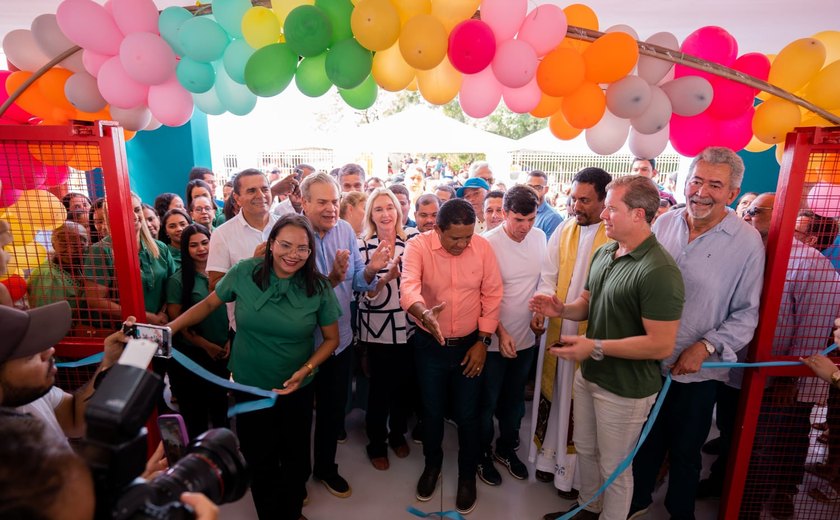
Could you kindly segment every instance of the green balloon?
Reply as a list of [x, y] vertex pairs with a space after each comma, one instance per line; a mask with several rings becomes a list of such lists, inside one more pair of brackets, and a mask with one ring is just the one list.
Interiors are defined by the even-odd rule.
[[226, 49], [223, 58], [224, 67], [231, 79], [241, 84], [245, 84], [245, 78], [244, 73], [246, 64], [255, 51], [252, 47], [250, 47], [244, 39], [233, 39]]
[[336, 43], [328, 50], [326, 58], [326, 73], [331, 82], [341, 89], [352, 89], [360, 85], [371, 72], [372, 62], [372, 52], [362, 47], [353, 37]]
[[279, 94], [289, 85], [295, 74], [298, 58], [297, 54], [291, 51], [285, 43], [277, 43], [265, 46], [258, 50], [249, 58], [244, 70], [245, 83], [249, 90], [258, 96], [269, 97]]
[[212, 62], [221, 58], [229, 42], [229, 38], [227, 34], [218, 23], [206, 16], [198, 16], [184, 22], [178, 30], [178, 40], [185, 56], [200, 62]]
[[187, 91], [198, 94], [206, 92], [212, 88], [215, 82], [216, 75], [213, 64], [198, 62], [184, 56], [178, 63], [176, 70], [176, 75], [179, 82]]
[[284, 24], [284, 33], [286, 42], [293, 51], [304, 57], [316, 56], [324, 52], [330, 44], [332, 33], [331, 22], [325, 13], [318, 7], [311, 5], [302, 5], [292, 10], [288, 15]]
[[378, 87], [372, 75], [369, 75], [360, 85], [352, 89], [339, 90], [339, 94], [348, 105], [358, 110], [365, 110], [369, 108], [375, 103], [378, 93]]
[[326, 74], [325, 61], [326, 63], [326, 52], [319, 55], [303, 59], [298, 66], [295, 76], [296, 85], [299, 91], [305, 95], [311, 97], [319, 97], [325, 94], [333, 86]]
[[182, 24], [188, 20], [192, 19], [193, 15], [187, 10], [182, 7], [177, 7], [173, 6], [165, 9], [160, 13], [158, 21], [158, 28], [161, 36], [179, 56], [184, 56], [184, 51], [180, 44], [178, 32]]
[[351, 15], [354, 8], [351, 0], [316, 0], [315, 5], [324, 11], [331, 22], [332, 30], [332, 36], [330, 45], [353, 36], [351, 25]]
[[212, 4], [213, 15], [215, 16], [216, 20], [229, 35], [233, 38], [242, 38], [243, 36], [241, 25], [242, 18], [247, 10], [252, 7], [250, 0], [214, 0]]

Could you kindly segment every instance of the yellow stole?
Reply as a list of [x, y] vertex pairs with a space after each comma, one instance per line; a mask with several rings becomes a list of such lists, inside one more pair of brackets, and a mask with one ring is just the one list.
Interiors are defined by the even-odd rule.
[[[560, 262], [556, 290], [556, 296], [561, 302], [565, 302], [568, 292], [576, 261], [580, 234], [580, 227], [575, 221], [564, 227], [561, 232], [559, 248], [559, 258]], [[557, 372], [557, 357], [546, 354], [543, 361], [541, 392], [544, 398], [550, 402], [553, 395], [553, 389]], [[610, 240], [606, 235], [603, 221], [600, 221], [589, 256], [585, 276], [588, 276], [589, 265], [596, 250]], [[563, 318], [550, 318], [546, 337], [546, 347], [559, 340]], [[585, 334], [588, 321], [581, 321], [577, 330], [579, 335]]]

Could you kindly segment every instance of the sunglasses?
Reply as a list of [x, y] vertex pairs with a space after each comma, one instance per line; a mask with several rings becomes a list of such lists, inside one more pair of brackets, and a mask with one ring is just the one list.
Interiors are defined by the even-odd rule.
[[774, 208], [772, 207], [762, 207], [758, 206], [756, 207], [750, 208], [746, 210], [744, 214], [753, 217], [765, 211], [770, 211]]

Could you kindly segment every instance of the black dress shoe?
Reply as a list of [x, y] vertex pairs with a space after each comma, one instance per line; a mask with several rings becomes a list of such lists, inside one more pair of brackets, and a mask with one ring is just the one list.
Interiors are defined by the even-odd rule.
[[550, 472], [540, 471], [542, 470], [536, 470], [535, 475], [536, 480], [540, 482], [546, 483], [553, 482], [554, 478], [554, 474]]
[[476, 482], [474, 478], [459, 478], [456, 499], [456, 510], [462, 514], [469, 514], [475, 507], [477, 495], [476, 486]]
[[499, 486], [502, 482], [501, 476], [495, 467], [491, 457], [486, 453], [480, 460], [476, 467], [476, 472], [479, 478], [486, 484], [492, 486]]
[[416, 491], [416, 498], [420, 501], [424, 502], [430, 500], [436, 488], [441, 472], [441, 468], [426, 466], [418, 481]]
[[[598, 520], [600, 514], [596, 513], [583, 509], [573, 516], [571, 520]], [[565, 511], [560, 511], [549, 513], [543, 516], [543, 520], [556, 520], [561, 517], [578, 508], [577, 504], [571, 508]]]
[[696, 499], [716, 498], [720, 498], [722, 493], [722, 482], [709, 479], [704, 479], [699, 481], [696, 493]]
[[352, 495], [352, 489], [347, 481], [337, 473], [333, 475], [321, 477], [322, 476], [312, 476], [316, 481], [320, 481], [330, 493], [339, 498], [346, 498]]
[[557, 491], [558, 496], [564, 499], [569, 500], [576, 500], [579, 496], [579, 491], [573, 488], [568, 491], [564, 491], [559, 489]]

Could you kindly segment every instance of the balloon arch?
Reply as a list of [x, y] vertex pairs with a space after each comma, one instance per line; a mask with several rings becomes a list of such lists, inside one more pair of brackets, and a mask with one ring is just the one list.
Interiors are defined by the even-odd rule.
[[[373, 105], [379, 91], [416, 90], [430, 103], [440, 105], [457, 98], [464, 113], [475, 118], [487, 117], [502, 101], [511, 111], [548, 119], [551, 131], [558, 139], [572, 139], [584, 131], [587, 145], [597, 154], [613, 154], [627, 142], [635, 156], [656, 157], [670, 141], [675, 150], [689, 157], [710, 144], [761, 152], [782, 141], [795, 126], [826, 126], [840, 124], [840, 31], [826, 31], [789, 43], [777, 55], [739, 54], [737, 42], [723, 27], [700, 27], [681, 43], [669, 32], [659, 32], [642, 41], [630, 26], [617, 25], [600, 32], [596, 12], [581, 3], [562, 8], [546, 3], [529, 10], [527, 0], [221, 0], [189, 8], [171, 7], [159, 12], [153, 0], [108, 0], [103, 6], [91, 0], [63, 0], [54, 14], [40, 14], [28, 29], [12, 30], [1, 43], [13, 70], [0, 72], [0, 124], [66, 124], [71, 120], [117, 120], [126, 129], [129, 140], [135, 132], [186, 124], [195, 108], [213, 116], [227, 112], [242, 116], [254, 109], [257, 98], [278, 95], [293, 83], [305, 96], [320, 97], [335, 86], [345, 103], [361, 111]], [[45, 169], [45, 179], [62, 177]], [[0, 181], [6, 169], [0, 163]]]

